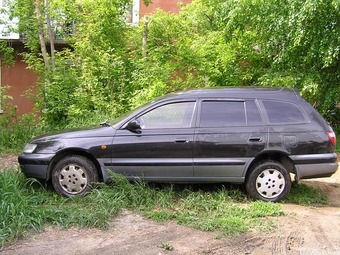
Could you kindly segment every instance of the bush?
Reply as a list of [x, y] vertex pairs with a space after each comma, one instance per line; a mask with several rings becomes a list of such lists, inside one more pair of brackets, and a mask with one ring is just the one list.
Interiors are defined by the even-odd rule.
[[13, 118], [5, 115], [0, 117], [0, 129], [2, 134], [0, 138], [0, 153], [7, 152], [17, 152], [21, 150], [25, 144], [29, 140], [37, 133], [42, 129], [38, 125], [36, 116], [33, 114], [26, 114], [28, 115], [23, 115], [19, 117], [13, 121]]

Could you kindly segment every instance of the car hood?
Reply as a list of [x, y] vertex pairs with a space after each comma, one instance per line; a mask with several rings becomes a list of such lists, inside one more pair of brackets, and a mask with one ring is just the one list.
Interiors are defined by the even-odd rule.
[[87, 127], [78, 128], [74, 129], [70, 129], [62, 130], [51, 133], [36, 137], [30, 140], [30, 143], [39, 143], [47, 141], [56, 140], [70, 139], [77, 138], [85, 138], [106, 137], [112, 137], [116, 133], [116, 129], [114, 127], [110, 126], [103, 127], [93, 126], [89, 126]]

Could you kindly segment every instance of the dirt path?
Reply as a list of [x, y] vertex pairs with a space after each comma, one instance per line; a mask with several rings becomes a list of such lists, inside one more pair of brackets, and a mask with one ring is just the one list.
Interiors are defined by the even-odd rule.
[[[282, 205], [286, 216], [273, 218], [279, 227], [275, 231], [268, 233], [251, 232], [246, 234], [231, 238], [216, 239], [216, 233], [200, 231], [180, 226], [172, 222], [163, 224], [156, 223], [137, 214], [125, 210], [121, 215], [112, 222], [110, 227], [106, 232], [95, 229], [77, 229], [61, 230], [55, 227], [47, 228], [43, 233], [27, 237], [4, 249], [0, 254], [23, 255], [33, 254], [38, 255], [48, 254], [55, 255], [65, 254], [70, 255], [93, 255], [98, 254], [105, 255], [114, 254], [125, 255], [142, 254], [155, 255], [168, 254], [177, 255], [181, 254], [192, 255], [200, 254], [205, 255], [252, 254], [295, 255], [312, 254], [325, 255], [340, 254], [340, 168], [337, 173], [330, 178], [305, 181], [308, 185], [321, 188], [329, 197], [330, 204], [326, 206], [322, 205], [315, 205], [311, 207], [305, 207], [289, 204]], [[172, 251], [164, 250], [164, 246], [169, 245], [173, 247]]]

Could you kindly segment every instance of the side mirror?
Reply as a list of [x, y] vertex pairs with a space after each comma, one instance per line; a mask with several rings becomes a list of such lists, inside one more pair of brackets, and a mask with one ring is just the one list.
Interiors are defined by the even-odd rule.
[[140, 134], [141, 132], [141, 127], [139, 121], [135, 119], [135, 120], [130, 121], [127, 125], [126, 128], [127, 129], [132, 132]]

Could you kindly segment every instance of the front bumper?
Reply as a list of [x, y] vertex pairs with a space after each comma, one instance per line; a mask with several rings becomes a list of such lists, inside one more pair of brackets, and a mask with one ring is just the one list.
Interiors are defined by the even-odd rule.
[[23, 154], [19, 155], [18, 160], [21, 170], [24, 174], [26, 177], [39, 179], [46, 180], [48, 179], [48, 167], [50, 162], [55, 155], [56, 154], [36, 154], [32, 153], [34, 154]]

